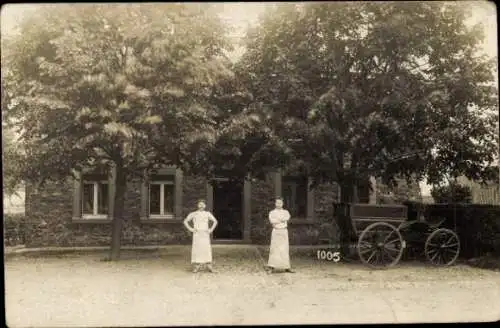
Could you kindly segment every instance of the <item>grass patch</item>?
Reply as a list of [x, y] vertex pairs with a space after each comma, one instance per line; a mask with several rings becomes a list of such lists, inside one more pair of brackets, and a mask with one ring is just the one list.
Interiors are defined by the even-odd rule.
[[495, 256], [492, 254], [488, 254], [486, 255], [481, 257], [475, 258], [473, 258], [467, 261], [467, 264], [473, 267], [484, 269], [492, 270], [496, 271], [500, 271], [500, 256]]

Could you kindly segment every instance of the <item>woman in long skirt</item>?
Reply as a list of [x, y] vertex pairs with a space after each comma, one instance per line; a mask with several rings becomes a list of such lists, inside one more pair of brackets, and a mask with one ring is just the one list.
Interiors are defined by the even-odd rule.
[[[205, 210], [206, 204], [204, 200], [200, 200], [198, 203], [198, 210], [190, 213], [183, 222], [186, 228], [193, 233], [191, 257], [191, 262], [193, 265], [193, 272], [195, 273], [199, 271], [202, 266], [205, 266], [209, 272], [214, 272], [212, 265], [212, 252], [210, 239], [210, 235], [217, 226], [217, 221], [213, 215], [208, 211]], [[208, 226], [210, 221], [212, 222], [212, 227]], [[192, 221], [192, 226], [188, 225]]]
[[271, 237], [270, 250], [268, 264], [268, 271], [273, 272], [285, 271], [286, 272], [295, 272], [291, 269], [289, 253], [289, 240], [287, 227], [287, 223], [290, 219], [290, 215], [289, 211], [283, 208], [283, 201], [281, 198], [277, 198], [275, 204], [276, 208], [269, 212], [269, 220], [273, 228]]

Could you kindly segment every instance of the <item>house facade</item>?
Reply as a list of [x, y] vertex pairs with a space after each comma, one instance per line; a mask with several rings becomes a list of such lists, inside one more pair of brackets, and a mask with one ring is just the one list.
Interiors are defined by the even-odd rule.
[[[238, 181], [230, 181], [223, 177], [212, 179], [186, 175], [178, 168], [169, 167], [158, 170], [155, 174], [133, 179], [127, 182], [124, 213], [123, 245], [154, 245], [187, 244], [192, 241], [182, 222], [189, 212], [196, 210], [197, 199], [207, 199], [207, 207], [220, 222], [213, 235], [213, 243], [245, 243], [264, 244], [269, 242], [271, 230], [267, 214], [274, 206], [275, 196], [281, 196], [292, 216], [289, 226], [290, 242], [296, 245], [316, 244], [322, 223], [333, 221], [333, 204], [339, 197], [337, 184], [324, 184], [309, 189], [310, 178], [299, 175], [290, 175], [284, 170], [269, 172], [264, 179], [242, 179]], [[113, 171], [106, 172], [77, 174], [77, 178], [69, 178], [65, 181], [48, 183], [42, 187], [26, 186], [26, 216], [36, 227], [27, 246], [106, 246], [110, 244], [113, 206]], [[361, 202], [369, 202], [370, 198], [367, 191], [360, 194]]]

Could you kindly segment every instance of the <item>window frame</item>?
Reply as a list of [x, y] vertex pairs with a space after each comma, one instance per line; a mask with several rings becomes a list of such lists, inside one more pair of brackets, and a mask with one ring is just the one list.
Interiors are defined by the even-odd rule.
[[[309, 178], [305, 176], [294, 176], [285, 175], [282, 176], [281, 191], [281, 196], [284, 197], [285, 191], [286, 186], [292, 186], [292, 202], [297, 200], [298, 194], [300, 193], [299, 188], [305, 188], [305, 213], [298, 213], [298, 206], [295, 204], [285, 204], [285, 208], [287, 208], [290, 210], [292, 217], [300, 220], [304, 220], [309, 219], [308, 212], [309, 214], [309, 207], [313, 205], [308, 202], [309, 184]], [[296, 181], [298, 177], [300, 179], [305, 179], [305, 186], [303, 186], [301, 182]]]
[[[84, 175], [84, 179], [82, 179], [81, 190], [81, 208], [80, 215], [81, 219], [89, 220], [96, 219], [110, 219], [109, 214], [110, 201], [109, 196], [109, 189], [111, 185], [108, 180], [87, 180]], [[103, 184], [107, 185], [108, 189], [107, 201], [108, 213], [101, 214], [97, 211], [99, 211], [99, 203], [98, 205], [99, 200], [98, 195], [99, 197], [99, 184]], [[93, 214], [88, 214], [84, 213], [84, 191], [85, 185], [90, 185], [90, 183], [93, 187], [92, 202], [93, 210]]]
[[[140, 206], [140, 214], [139, 221], [144, 224], [182, 223], [184, 214], [183, 205], [184, 190], [183, 185], [183, 170], [174, 166], [166, 165], [166, 166], [153, 170], [144, 169], [140, 190], [141, 199]], [[149, 213], [150, 211], [150, 183], [158, 181], [158, 182], [166, 180], [174, 183], [174, 210], [173, 217], [167, 216], [155, 216], [151, 217]]]
[[[300, 182], [295, 181], [287, 179], [290, 177], [284, 177], [283, 181], [281, 185], [281, 194], [284, 199], [285, 197], [285, 191], [287, 187], [291, 187], [291, 202], [294, 204], [285, 204], [285, 208], [289, 209], [293, 217], [301, 219], [307, 219], [307, 208], [308, 206], [306, 198], [306, 205], [304, 214], [298, 212], [299, 207], [297, 201], [300, 193], [299, 189], [303, 187]], [[307, 189], [307, 186], [304, 187]]]
[[[176, 205], [175, 201], [175, 187], [176, 189], [175, 181], [175, 177], [176, 176], [172, 175], [173, 179], [171, 180], [153, 180], [149, 181], [148, 186], [148, 218], [153, 219], [175, 219], [175, 209]], [[151, 185], [160, 185], [160, 214], [151, 214]], [[174, 189], [173, 196], [174, 197], [173, 202], [174, 200], [173, 213], [165, 213], [165, 185], [172, 185]]]

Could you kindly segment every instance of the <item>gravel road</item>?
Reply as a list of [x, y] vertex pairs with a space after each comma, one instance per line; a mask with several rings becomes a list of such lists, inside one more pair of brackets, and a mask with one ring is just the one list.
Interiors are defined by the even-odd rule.
[[129, 326], [302, 324], [442, 322], [494, 321], [500, 319], [500, 273], [461, 265], [445, 268], [436, 268], [421, 264], [400, 263], [396, 268], [382, 271], [373, 271], [357, 264], [346, 264], [317, 261], [312, 254], [291, 255], [297, 273], [267, 275], [262, 268], [267, 255], [264, 249], [252, 246], [230, 246], [216, 245], [214, 249], [215, 266], [219, 273], [189, 273], [189, 247], [178, 246], [155, 252], [124, 252], [120, 262], [101, 262], [102, 254], [78, 254], [44, 257], [16, 257], [6, 262], [6, 316], [9, 327]]

